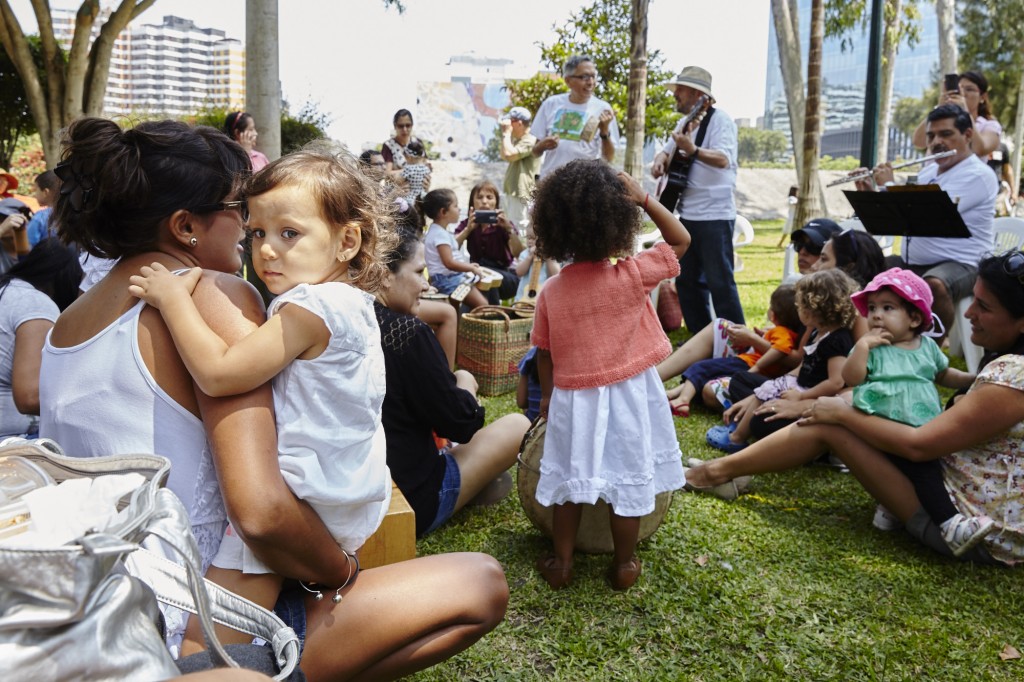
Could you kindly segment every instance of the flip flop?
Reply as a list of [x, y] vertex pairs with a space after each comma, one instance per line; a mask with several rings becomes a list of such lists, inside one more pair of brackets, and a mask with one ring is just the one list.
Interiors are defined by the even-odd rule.
[[684, 418], [688, 418], [690, 415], [690, 403], [685, 403], [681, 405], [675, 405], [670, 402], [670, 406], [672, 414], [679, 417]]

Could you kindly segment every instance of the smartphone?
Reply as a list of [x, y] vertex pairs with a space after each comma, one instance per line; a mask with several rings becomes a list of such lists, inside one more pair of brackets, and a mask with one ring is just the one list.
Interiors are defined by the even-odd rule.
[[497, 221], [497, 210], [478, 210], [474, 212], [474, 221], [478, 224], [495, 224]]
[[944, 90], [947, 92], [959, 92], [959, 82], [960, 78], [958, 74], [946, 74], [944, 77]]

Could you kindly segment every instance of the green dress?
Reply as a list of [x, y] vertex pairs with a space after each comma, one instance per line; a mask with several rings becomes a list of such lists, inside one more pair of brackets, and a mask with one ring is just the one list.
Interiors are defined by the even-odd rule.
[[888, 346], [879, 346], [871, 349], [868, 359], [866, 381], [853, 389], [853, 405], [865, 413], [877, 415], [914, 426], [920, 426], [938, 415], [941, 410], [939, 395], [934, 383], [935, 376], [948, 368], [948, 359], [930, 337], [921, 336], [919, 348], [912, 350]]

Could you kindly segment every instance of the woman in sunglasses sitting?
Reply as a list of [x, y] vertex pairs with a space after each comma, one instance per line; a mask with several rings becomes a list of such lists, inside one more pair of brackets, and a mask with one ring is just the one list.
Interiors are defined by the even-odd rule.
[[808, 462], [828, 449], [838, 455], [870, 494], [886, 507], [918, 541], [945, 555], [952, 554], [938, 526], [958, 513], [968, 516], [987, 515], [996, 522], [992, 533], [962, 557], [973, 561], [1011, 565], [1024, 560], [1024, 336], [1024, 253], [1017, 251], [981, 260], [973, 300], [965, 316], [971, 323], [971, 340], [986, 350], [978, 376], [966, 393], [957, 397], [950, 408], [926, 424], [916, 428], [861, 412], [841, 397], [818, 399], [800, 422], [756, 442], [739, 453], [692, 466], [685, 475], [690, 486], [731, 497], [737, 493], [736, 478], [753, 474], [786, 470]]

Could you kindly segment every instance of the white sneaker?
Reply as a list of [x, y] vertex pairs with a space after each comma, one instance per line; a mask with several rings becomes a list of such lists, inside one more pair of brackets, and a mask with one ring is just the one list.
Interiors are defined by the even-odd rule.
[[944, 540], [956, 557], [961, 556], [979, 543], [987, 536], [993, 532], [995, 525], [993, 520], [987, 516], [968, 517], [958, 513], [940, 525]]
[[877, 529], [884, 532], [888, 532], [900, 529], [903, 525], [899, 518], [894, 515], [883, 505], [879, 504], [876, 508], [872, 524]]

